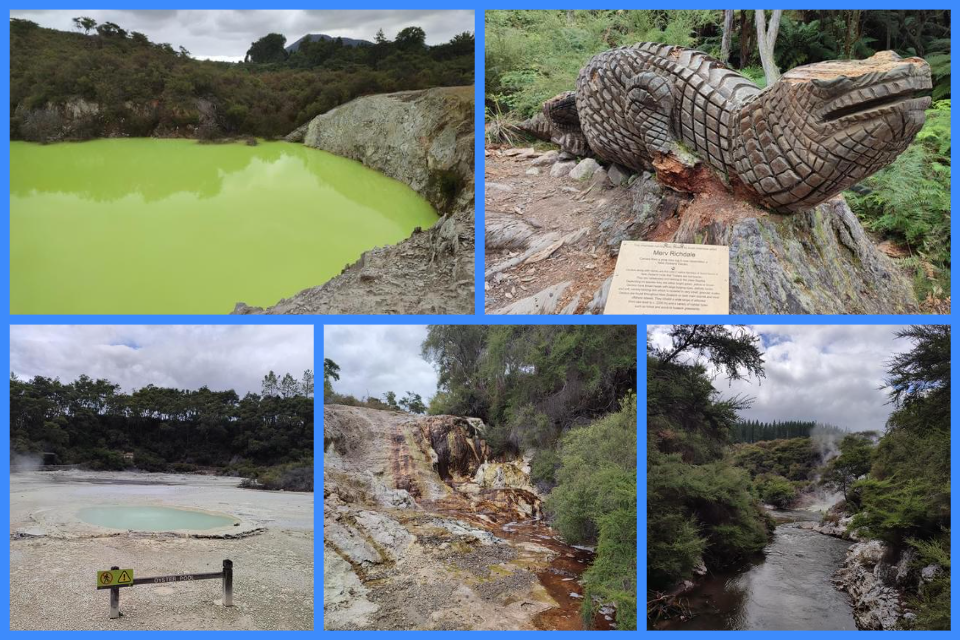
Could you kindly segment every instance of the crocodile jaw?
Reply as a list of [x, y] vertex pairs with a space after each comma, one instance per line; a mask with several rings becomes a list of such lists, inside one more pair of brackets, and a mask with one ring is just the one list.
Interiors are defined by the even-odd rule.
[[740, 140], [733, 141], [742, 151], [733, 158], [736, 176], [766, 207], [783, 212], [801, 211], [815, 206], [888, 165], [905, 150], [923, 125], [931, 99], [916, 95], [931, 88], [930, 69], [926, 62], [918, 58], [902, 59], [893, 52], [882, 52], [864, 61], [833, 61], [799, 67], [789, 72], [741, 110]]

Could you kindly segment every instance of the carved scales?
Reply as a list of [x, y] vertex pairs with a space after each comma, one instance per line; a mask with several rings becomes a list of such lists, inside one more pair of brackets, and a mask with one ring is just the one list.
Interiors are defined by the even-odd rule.
[[544, 103], [544, 117], [528, 121], [522, 127], [535, 135], [558, 142], [567, 151], [580, 155], [592, 154], [635, 170], [647, 169], [656, 158], [665, 156], [682, 144], [717, 171], [727, 176], [734, 190], [768, 208], [785, 213], [812, 208], [892, 162], [908, 146], [922, 126], [930, 98], [914, 95], [931, 87], [929, 65], [919, 58], [902, 59], [893, 52], [880, 52], [868, 60], [826, 62], [795, 68], [765, 90], [701, 52], [669, 45], [644, 43], [599, 53], [580, 71], [576, 91], [562, 94]]

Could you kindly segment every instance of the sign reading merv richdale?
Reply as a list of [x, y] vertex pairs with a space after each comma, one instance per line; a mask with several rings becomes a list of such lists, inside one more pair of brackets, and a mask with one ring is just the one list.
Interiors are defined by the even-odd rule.
[[625, 241], [621, 246], [604, 314], [729, 314], [729, 249], [723, 246]]

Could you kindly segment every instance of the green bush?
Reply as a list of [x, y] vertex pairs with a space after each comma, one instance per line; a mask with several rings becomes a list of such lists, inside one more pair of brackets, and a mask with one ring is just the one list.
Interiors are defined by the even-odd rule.
[[593, 595], [603, 602], [614, 602], [617, 607], [618, 629], [636, 629], [636, 511], [637, 489], [636, 450], [636, 394], [630, 394], [621, 402], [621, 410], [584, 427], [572, 429], [562, 438], [560, 450], [560, 465], [555, 475], [558, 485], [549, 496], [546, 505], [555, 527], [570, 544], [597, 541], [597, 553], [594, 564], [584, 575], [585, 598], [583, 606], [584, 619], [589, 623], [593, 615]]
[[931, 581], [921, 580], [917, 595], [909, 600], [909, 606], [918, 614], [912, 628], [927, 630], [947, 630], [951, 628], [951, 600], [950, 593], [951, 573], [950, 550], [950, 529], [945, 529], [937, 538], [929, 540], [909, 539], [908, 543], [917, 551], [918, 558], [914, 565], [917, 570], [932, 565], [939, 566], [939, 571]]
[[951, 148], [950, 122], [951, 112], [950, 100], [939, 100], [927, 112], [926, 123], [909, 148], [890, 165], [862, 182], [856, 191], [846, 192], [851, 207], [868, 228], [907, 246], [913, 258], [907, 264], [915, 271], [918, 297], [923, 300], [928, 292], [939, 298], [949, 294], [951, 242], [950, 238]]
[[592, 620], [596, 607], [595, 598], [604, 603], [613, 602], [616, 607], [617, 625], [620, 630], [634, 630], [637, 626], [637, 606], [636, 565], [637, 532], [636, 525], [637, 513], [635, 505], [631, 508], [618, 509], [602, 516], [599, 521], [600, 531], [595, 562], [583, 575], [585, 587], [585, 597], [582, 604], [582, 614], [585, 621]]
[[619, 508], [626, 508], [635, 503], [636, 491], [636, 395], [631, 395], [624, 399], [621, 410], [586, 427], [572, 429], [563, 437], [560, 450], [561, 465], [555, 476], [559, 484], [547, 499], [547, 510], [552, 516], [554, 525], [568, 542], [577, 543], [593, 541], [597, 536], [600, 517]]
[[86, 458], [86, 465], [91, 469], [101, 471], [119, 471], [127, 468], [128, 464], [121, 453], [103, 448], [91, 449]]
[[254, 471], [247, 471], [248, 475], [241, 483], [240, 487], [268, 490], [274, 490], [312, 492], [314, 487], [313, 460], [305, 460], [300, 462], [288, 463]]
[[135, 453], [133, 462], [135, 467], [141, 470], [151, 472], [160, 472], [168, 470], [168, 464], [163, 458], [155, 454], [142, 450]]
[[643, 11], [541, 11], [510, 10], [506, 11], [487, 11], [485, 15], [485, 90], [488, 100], [495, 100], [521, 117], [529, 117], [539, 111], [543, 102], [559, 93], [573, 89], [580, 70], [586, 61], [595, 54], [614, 47], [648, 41], [693, 46], [695, 42], [694, 32], [705, 25], [718, 23], [718, 12], [705, 10]]
[[753, 444], [735, 445], [733, 449], [734, 464], [748, 471], [752, 477], [765, 474], [773, 474], [794, 481], [804, 481], [810, 479], [819, 465], [820, 455], [809, 438], [793, 438], [789, 439], [764, 441]]
[[760, 499], [765, 503], [781, 509], [791, 506], [797, 497], [797, 491], [793, 484], [785, 478], [778, 475], [766, 474], [756, 478], [755, 483]]
[[559, 454], [555, 451], [550, 449], [539, 450], [534, 456], [531, 465], [531, 478], [534, 483], [547, 485], [552, 487], [556, 482], [555, 477], [555, 473], [561, 461]]

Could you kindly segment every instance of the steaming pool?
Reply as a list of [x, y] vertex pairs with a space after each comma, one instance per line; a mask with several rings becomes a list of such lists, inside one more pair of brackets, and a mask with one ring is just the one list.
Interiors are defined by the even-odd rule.
[[[313, 493], [264, 491], [240, 488], [238, 478], [190, 474], [55, 470], [10, 473], [10, 629], [177, 630], [313, 629], [314, 573], [314, 497]], [[222, 590], [214, 581], [196, 581], [123, 590], [120, 621], [108, 619], [108, 594], [92, 589], [94, 572], [114, 565], [134, 569], [136, 576], [159, 576], [220, 571], [224, 558], [234, 562], [235, 607], [229, 611], [215, 603]]]
[[199, 511], [167, 507], [145, 506], [99, 506], [79, 509], [78, 518], [86, 523], [107, 528], [152, 532], [178, 530], [206, 530], [238, 524], [237, 520], [233, 518]]

